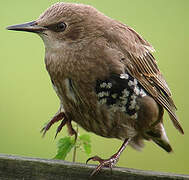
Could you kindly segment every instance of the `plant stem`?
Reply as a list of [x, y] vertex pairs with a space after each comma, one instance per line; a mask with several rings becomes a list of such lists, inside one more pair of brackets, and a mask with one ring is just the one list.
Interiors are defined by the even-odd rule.
[[[76, 153], [77, 149], [76, 145], [77, 141], [77, 137], [76, 136], [75, 143], [75, 144], [73, 152], [73, 158], [72, 162], [75, 162], [76, 158]], [[78, 137], [78, 124], [76, 124], [76, 131]]]

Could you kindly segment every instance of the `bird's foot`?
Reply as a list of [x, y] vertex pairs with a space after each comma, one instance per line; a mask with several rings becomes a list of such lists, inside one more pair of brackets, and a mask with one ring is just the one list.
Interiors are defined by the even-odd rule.
[[41, 134], [42, 132], [44, 137], [46, 133], [50, 128], [53, 124], [61, 120], [62, 120], [61, 124], [59, 125], [57, 129], [57, 133], [61, 131], [62, 127], [66, 124], [64, 122], [63, 124], [65, 117], [65, 113], [64, 112], [60, 112], [56, 114], [45, 126], [41, 129]]
[[101, 168], [105, 167], [109, 167], [111, 170], [112, 173], [112, 168], [118, 161], [121, 154], [128, 144], [131, 139], [130, 138], [126, 138], [128, 139], [125, 139], [122, 145], [117, 152], [108, 159], [101, 159], [100, 157], [96, 156], [89, 158], [86, 162], [87, 164], [90, 160], [94, 161], [98, 161], [100, 164], [95, 168], [91, 174], [91, 176], [92, 176], [98, 173], [101, 169]]
[[91, 176], [92, 176], [98, 173], [101, 169], [101, 168], [105, 167], [109, 167], [111, 170], [112, 172], [112, 167], [117, 163], [119, 159], [119, 155], [121, 154], [117, 153], [115, 154], [108, 159], [103, 159], [98, 156], [96, 156], [89, 158], [86, 162], [87, 164], [90, 160], [94, 161], [98, 161], [100, 164], [95, 168], [91, 174]]
[[62, 120], [56, 131], [55, 137], [56, 139], [57, 135], [62, 129], [65, 125], [66, 124], [67, 126], [69, 135], [75, 135], [75, 139], [77, 139], [77, 133], [72, 126], [71, 121], [72, 120], [69, 120], [66, 116], [64, 112], [59, 112], [46, 124], [48, 125], [46, 125], [41, 129], [41, 133], [43, 133], [42, 137], [43, 135], [44, 137], [46, 133], [50, 128], [53, 124], [61, 120]]

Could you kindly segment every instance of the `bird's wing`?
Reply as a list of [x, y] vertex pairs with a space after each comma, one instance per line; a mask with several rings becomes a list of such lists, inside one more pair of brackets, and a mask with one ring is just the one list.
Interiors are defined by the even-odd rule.
[[181, 133], [185, 133], [184, 132], [181, 126], [175, 113], [176, 107], [171, 97], [171, 92], [167, 84], [158, 67], [155, 59], [151, 53], [152, 52], [154, 51], [153, 47], [146, 41], [136, 32], [131, 28], [126, 26], [123, 36], [127, 42], [125, 42], [125, 49], [128, 53], [128, 57], [124, 62], [126, 66], [126, 68], [132, 76], [136, 78], [151, 96], [161, 105], [168, 111], [170, 118], [175, 126]]

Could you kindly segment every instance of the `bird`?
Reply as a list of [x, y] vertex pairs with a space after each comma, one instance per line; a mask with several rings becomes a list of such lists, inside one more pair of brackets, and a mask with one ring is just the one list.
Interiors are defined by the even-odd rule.
[[10, 26], [6, 28], [10, 30], [31, 32], [39, 35], [42, 39], [45, 45], [45, 64], [51, 80], [54, 89], [60, 101], [60, 107], [58, 111], [51, 120], [42, 130], [44, 135], [54, 123], [60, 122], [56, 132], [56, 136], [66, 124], [69, 134], [77, 136], [77, 133], [72, 126], [72, 122], [75, 122], [85, 130], [106, 138], [115, 138], [124, 142], [119, 150], [109, 158], [103, 159], [97, 155], [90, 158], [86, 161], [98, 161], [99, 165], [94, 169], [91, 175], [95, 175], [104, 167], [108, 167], [112, 168], [118, 161], [121, 154], [128, 145], [137, 150], [141, 150], [144, 146], [144, 141], [152, 141], [167, 152], [173, 151], [168, 139], [163, 122], [164, 109], [168, 112], [170, 118], [175, 128], [182, 134], [185, 134], [176, 114], [177, 108], [173, 101], [171, 92], [157, 64], [157, 61], [153, 55], [154, 50], [153, 46], [132, 28], [105, 15], [92, 6], [76, 3], [70, 3], [58, 2], [50, 7], [35, 20], [31, 22]]

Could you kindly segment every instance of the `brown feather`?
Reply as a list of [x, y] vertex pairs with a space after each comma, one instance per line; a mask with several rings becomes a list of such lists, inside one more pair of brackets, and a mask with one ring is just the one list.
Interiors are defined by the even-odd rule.
[[[125, 28], [126, 32], [123, 36], [128, 36], [122, 38], [125, 39], [129, 42], [131, 47], [134, 47], [132, 48], [126, 48], [128, 47], [126, 44], [125, 49], [129, 54], [130, 56], [125, 61], [126, 69], [130, 72], [132, 76], [136, 78], [152, 97], [161, 105], [168, 111], [171, 120], [176, 128], [177, 129], [183, 134], [184, 132], [181, 126], [175, 113], [176, 107], [171, 97], [171, 92], [167, 84], [158, 67], [155, 59], [151, 53], [152, 51], [153, 53], [153, 47], [146, 41], [137, 33], [132, 29], [129, 27], [122, 27]], [[130, 33], [127, 32], [130, 31]]]

